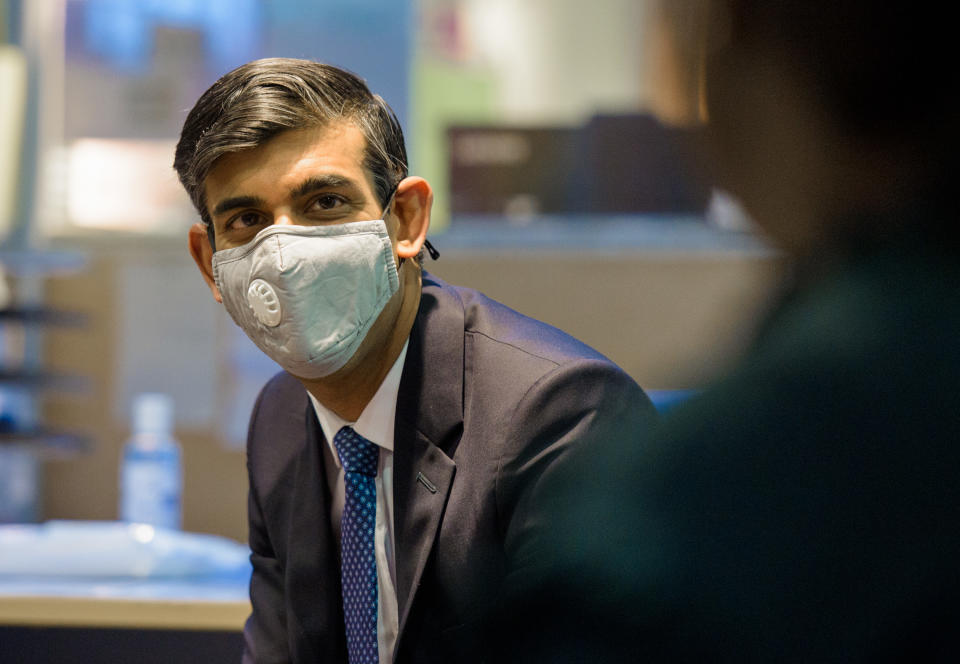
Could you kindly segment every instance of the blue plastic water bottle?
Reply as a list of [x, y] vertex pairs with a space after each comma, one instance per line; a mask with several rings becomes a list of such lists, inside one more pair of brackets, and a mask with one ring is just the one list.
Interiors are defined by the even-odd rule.
[[133, 404], [132, 435], [124, 445], [121, 465], [120, 488], [120, 517], [122, 521], [148, 524], [158, 527], [177, 529], [181, 527], [182, 510], [181, 505], [182, 480], [181, 445], [172, 437], [173, 421], [173, 405], [170, 395], [155, 393], [145, 393], [137, 396]]

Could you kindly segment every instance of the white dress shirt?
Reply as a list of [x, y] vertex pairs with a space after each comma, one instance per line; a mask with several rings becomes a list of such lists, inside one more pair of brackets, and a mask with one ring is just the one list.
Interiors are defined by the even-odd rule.
[[350, 426], [359, 434], [379, 447], [378, 471], [375, 481], [377, 503], [376, 510], [375, 541], [378, 589], [377, 616], [378, 650], [380, 664], [392, 663], [399, 627], [396, 585], [393, 497], [393, 465], [394, 431], [397, 399], [408, 343], [405, 343], [397, 359], [373, 397], [355, 422], [346, 421], [309, 395], [328, 445], [323, 450], [327, 479], [332, 491], [330, 519], [338, 549], [341, 541], [340, 523], [345, 499], [344, 472], [333, 442], [334, 436], [344, 426]]

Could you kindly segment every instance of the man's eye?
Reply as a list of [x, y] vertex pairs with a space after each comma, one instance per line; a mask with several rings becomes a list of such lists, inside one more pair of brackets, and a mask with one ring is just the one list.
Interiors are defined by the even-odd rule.
[[333, 210], [344, 204], [344, 198], [338, 195], [332, 194], [324, 194], [312, 200], [308, 207], [308, 211], [326, 211]]
[[230, 219], [225, 226], [225, 231], [235, 231], [253, 227], [265, 223], [265, 216], [259, 213], [250, 211], [251, 212], [244, 212]]

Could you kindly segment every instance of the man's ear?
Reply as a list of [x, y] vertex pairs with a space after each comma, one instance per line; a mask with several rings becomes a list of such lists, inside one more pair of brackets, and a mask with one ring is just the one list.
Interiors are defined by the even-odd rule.
[[212, 261], [213, 250], [210, 243], [206, 227], [198, 222], [189, 229], [188, 238], [189, 251], [201, 273], [216, 301], [222, 303], [222, 298], [213, 278]]
[[412, 176], [406, 178], [399, 183], [393, 198], [392, 211], [398, 220], [396, 247], [398, 258], [414, 258], [418, 255], [425, 240], [429, 226], [433, 197], [432, 189], [427, 181], [420, 177]]

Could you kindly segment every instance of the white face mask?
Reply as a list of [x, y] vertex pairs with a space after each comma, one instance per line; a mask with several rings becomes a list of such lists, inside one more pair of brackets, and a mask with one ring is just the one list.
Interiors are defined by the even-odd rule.
[[308, 379], [322, 378], [336, 372], [352, 357], [386, 304], [399, 287], [399, 279], [390, 239], [383, 219], [324, 226], [273, 225], [263, 229], [246, 245], [214, 252], [212, 262], [214, 279], [229, 314], [260, 349], [291, 374]]

